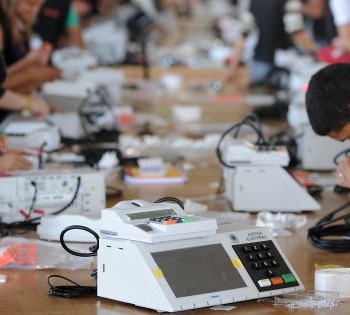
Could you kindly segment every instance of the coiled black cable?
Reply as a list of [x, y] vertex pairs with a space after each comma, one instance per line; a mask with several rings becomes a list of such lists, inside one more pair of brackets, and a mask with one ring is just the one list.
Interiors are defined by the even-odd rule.
[[[350, 201], [347, 202], [330, 213], [317, 222], [315, 226], [311, 227], [308, 231], [308, 239], [311, 244], [316, 247], [323, 250], [327, 250], [333, 252], [350, 252], [350, 213], [336, 217], [334, 217], [336, 214], [350, 206]], [[344, 219], [344, 224], [335, 224], [338, 222], [343, 221]]]
[[[66, 277], [59, 275], [50, 275], [47, 280], [47, 282], [50, 288], [48, 292], [49, 295], [53, 296], [64, 297], [66, 298], [83, 296], [90, 295], [96, 295], [97, 293], [97, 286], [82, 286], [77, 283], [74, 281]], [[52, 284], [51, 280], [52, 278], [56, 278], [63, 279], [72, 284], [74, 285], [63, 285], [57, 286]]]
[[[61, 232], [60, 237], [60, 242], [63, 248], [69, 253], [75, 256], [83, 257], [87, 257], [96, 256], [99, 246], [99, 236], [96, 232], [89, 228], [85, 226], [77, 225], [73, 225], [66, 228]], [[97, 286], [81, 286], [76, 282], [66, 277], [59, 275], [50, 275], [47, 280], [48, 284], [50, 288], [48, 292], [49, 295], [54, 296], [70, 298], [71, 297], [76, 297], [90, 295], [97, 295]], [[96, 244], [89, 247], [89, 252], [85, 253], [78, 252], [71, 249], [67, 246], [64, 240], [64, 235], [71, 230], [82, 230], [88, 232], [94, 236], [96, 240]], [[56, 286], [51, 283], [51, 278], [58, 278], [63, 279], [69, 282], [74, 285], [66, 285]], [[91, 275], [97, 282], [97, 270], [94, 270]]]

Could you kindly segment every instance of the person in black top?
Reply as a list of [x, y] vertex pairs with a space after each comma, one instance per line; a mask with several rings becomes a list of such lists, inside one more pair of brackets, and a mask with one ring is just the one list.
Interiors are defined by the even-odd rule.
[[30, 49], [29, 40], [31, 33], [32, 22], [35, 18], [44, 0], [3, 0], [0, 4], [0, 49], [3, 53], [7, 67], [7, 72], [8, 78], [5, 83], [5, 87], [14, 90], [26, 92], [30, 92], [37, 89], [41, 83], [57, 78], [60, 74], [59, 70], [46, 66], [51, 52], [51, 46], [48, 44], [43, 45], [43, 47], [36, 49]]
[[267, 76], [274, 67], [275, 52], [279, 49], [285, 49], [291, 47], [293, 44], [306, 53], [313, 54], [316, 52], [315, 46], [312, 40], [305, 31], [304, 26], [301, 2], [298, 0], [251, 0], [247, 12], [241, 16], [246, 19], [246, 28], [243, 30], [241, 38], [235, 43], [233, 56], [232, 56], [226, 76], [226, 80], [229, 81], [234, 77], [237, 66], [241, 58], [247, 37], [255, 27], [258, 31], [258, 38], [253, 57], [247, 64], [250, 77], [251, 84], [263, 83]]
[[49, 43], [55, 48], [59, 48], [65, 46], [76, 46], [81, 48], [85, 48], [85, 44], [82, 38], [80, 30], [80, 20], [70, 0], [46, 0], [41, 8], [33, 28], [34, 32], [45, 42]]

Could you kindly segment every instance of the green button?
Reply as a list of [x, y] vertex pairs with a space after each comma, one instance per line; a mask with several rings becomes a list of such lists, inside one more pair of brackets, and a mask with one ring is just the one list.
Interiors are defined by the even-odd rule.
[[286, 274], [282, 275], [282, 276], [284, 283], [291, 283], [296, 282], [296, 280], [293, 274]]
[[193, 222], [193, 218], [188, 218], [190, 217], [186, 218], [183, 218], [181, 219], [183, 223]]

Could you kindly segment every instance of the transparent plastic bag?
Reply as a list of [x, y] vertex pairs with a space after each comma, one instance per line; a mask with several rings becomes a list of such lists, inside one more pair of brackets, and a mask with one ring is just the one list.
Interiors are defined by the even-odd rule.
[[[6, 237], [1, 239], [0, 240], [0, 269], [32, 270], [49, 269], [67, 269], [71, 270], [82, 269], [90, 269], [94, 261], [93, 257], [80, 257], [71, 255], [63, 249], [60, 243], [47, 242], [35, 239], [31, 239], [16, 237]], [[69, 247], [79, 252], [82, 248], [85, 245], [77, 244]]]

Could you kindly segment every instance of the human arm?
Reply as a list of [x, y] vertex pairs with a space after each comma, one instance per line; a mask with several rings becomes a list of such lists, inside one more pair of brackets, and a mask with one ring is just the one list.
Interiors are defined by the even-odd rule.
[[80, 19], [73, 5], [71, 5], [65, 22], [68, 35], [64, 38], [62, 40], [63, 43], [60, 43], [66, 46], [75, 46], [82, 49], [86, 48], [85, 42], [84, 41], [82, 37], [81, 30]]
[[48, 64], [48, 61], [52, 51], [52, 47], [50, 44], [46, 43], [39, 49], [32, 50], [23, 58], [19, 60], [15, 63], [7, 67], [7, 72], [9, 76], [12, 74], [17, 73], [21, 71], [25, 71], [29, 68], [35, 66], [43, 66]]
[[12, 151], [7, 153], [0, 155], [0, 172], [3, 172], [17, 170], [23, 170], [30, 169], [32, 165], [24, 156], [24, 155], [18, 152]]
[[230, 81], [235, 78], [236, 71], [241, 60], [246, 45], [247, 37], [256, 29], [255, 20], [252, 14], [246, 9], [242, 12], [238, 12], [240, 17], [241, 29], [240, 36], [234, 43], [232, 47], [232, 51], [231, 56], [229, 60], [228, 67], [224, 79], [226, 82]]
[[242, 56], [245, 45], [246, 39], [244, 36], [241, 36], [234, 44], [232, 48], [232, 53], [230, 57], [224, 79], [227, 83], [233, 80], [237, 71], [238, 66]]
[[325, 0], [308, 0], [308, 1], [302, 3], [302, 12], [304, 15], [313, 19], [318, 19], [323, 17], [327, 15], [328, 13], [328, 8], [327, 1]]
[[311, 55], [315, 54], [317, 50], [314, 42], [310, 37], [305, 31], [300, 31], [293, 33], [291, 36], [292, 40], [295, 45], [303, 50], [303, 52], [304, 52]]
[[333, 45], [338, 48], [348, 51], [350, 51], [350, 1], [346, 0], [332, 0], [329, 4], [331, 12], [333, 16], [333, 19], [337, 29], [337, 35], [333, 42]]
[[290, 36], [294, 44], [305, 53], [313, 55], [317, 51], [315, 43], [305, 30], [305, 27], [303, 13], [303, 9], [301, 1], [297, 0], [287, 0], [285, 6], [283, 19], [285, 30]]
[[337, 31], [338, 33], [337, 37], [333, 40], [333, 45], [336, 47], [346, 51], [350, 52], [350, 23], [342, 25], [341, 25], [337, 27]]
[[0, 155], [8, 152], [8, 143], [6, 137], [2, 136], [0, 136]]
[[47, 103], [41, 98], [37, 96], [33, 95], [27, 96], [7, 90], [6, 90], [4, 94], [0, 99], [0, 108], [15, 111], [27, 110], [36, 115], [41, 117], [45, 117], [49, 113], [50, 109]]
[[49, 66], [32, 66], [23, 71], [17, 71], [10, 74], [7, 78], [3, 86], [8, 89], [24, 93], [29, 93], [37, 90], [44, 83], [61, 77], [61, 71], [55, 67]]

